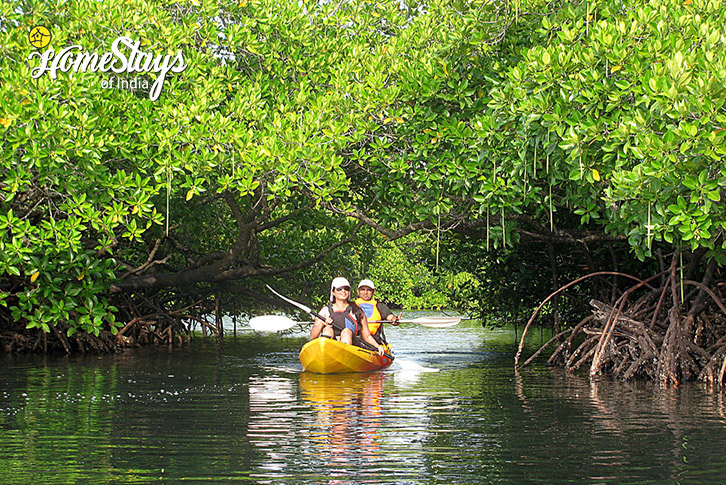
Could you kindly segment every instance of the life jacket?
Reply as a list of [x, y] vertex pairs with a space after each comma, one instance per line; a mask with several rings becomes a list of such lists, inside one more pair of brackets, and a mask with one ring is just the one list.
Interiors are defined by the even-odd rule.
[[353, 333], [353, 335], [359, 335], [360, 330], [358, 320], [355, 315], [351, 306], [349, 304], [343, 312], [334, 312], [332, 302], [327, 306], [330, 316], [333, 320], [336, 335], [338, 335], [341, 329], [346, 328], [350, 329]]
[[366, 316], [368, 321], [368, 327], [371, 334], [375, 336], [382, 329], [382, 323], [370, 323], [373, 321], [378, 321], [382, 320], [381, 314], [379, 310], [377, 300], [364, 300], [359, 297], [354, 302], [362, 309]]

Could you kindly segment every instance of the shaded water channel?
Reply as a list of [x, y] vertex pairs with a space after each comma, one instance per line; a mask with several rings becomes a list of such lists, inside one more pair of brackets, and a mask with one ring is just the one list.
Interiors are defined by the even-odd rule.
[[220, 345], [199, 339], [187, 348], [134, 349], [119, 355], [70, 357], [0, 356], [0, 483], [116, 483], [163, 481], [249, 481], [255, 483], [412, 483], [566, 482], [695, 483], [722, 481], [726, 474], [726, 405], [722, 394], [710, 394], [696, 384], [672, 390], [658, 390], [648, 383], [625, 383], [604, 379], [594, 382], [540, 366], [517, 373], [513, 370], [514, 336], [510, 330], [484, 329], [470, 321], [451, 329], [432, 329], [405, 324], [387, 331], [398, 359], [389, 370], [365, 375], [320, 376], [300, 372], [297, 354], [305, 333], [285, 337], [245, 333]]

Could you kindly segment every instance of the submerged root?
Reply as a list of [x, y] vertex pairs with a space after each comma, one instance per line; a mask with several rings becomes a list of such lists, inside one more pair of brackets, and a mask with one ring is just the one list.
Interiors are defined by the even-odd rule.
[[79, 330], [68, 337], [66, 333], [66, 329], [51, 327], [51, 331], [46, 333], [39, 329], [23, 329], [18, 326], [7, 328], [0, 332], [0, 346], [5, 353], [43, 352], [82, 353], [112, 353], [128, 347], [140, 346], [152, 344], [160, 345], [185, 342], [190, 339], [190, 333], [186, 325], [179, 320], [161, 327], [154, 319], [133, 321], [115, 335], [108, 331], [101, 331], [98, 336]]
[[201, 328], [205, 336], [209, 335], [215, 338], [221, 338], [222, 334], [221, 322], [218, 317], [216, 324], [205, 321], [205, 315], [210, 315], [209, 304], [204, 300], [196, 300], [178, 309], [168, 310], [148, 302], [133, 301], [121, 306], [120, 318], [128, 322], [115, 332], [103, 330], [97, 335], [79, 329], [68, 336], [69, 324], [61, 323], [49, 327], [50, 331], [44, 332], [39, 328], [27, 329], [23, 322], [14, 322], [7, 312], [0, 312], [0, 348], [7, 353], [43, 352], [82, 353], [112, 353], [128, 347], [138, 347], [146, 345], [160, 345], [179, 344], [190, 341], [194, 328]]
[[0, 333], [0, 345], [5, 353], [44, 352], [61, 352], [70, 354], [74, 352], [89, 353], [108, 353], [116, 351], [118, 347], [115, 337], [109, 331], [101, 331], [98, 336], [84, 332], [77, 332], [68, 337], [64, 331], [51, 327], [51, 332], [46, 333], [39, 329], [7, 328]]

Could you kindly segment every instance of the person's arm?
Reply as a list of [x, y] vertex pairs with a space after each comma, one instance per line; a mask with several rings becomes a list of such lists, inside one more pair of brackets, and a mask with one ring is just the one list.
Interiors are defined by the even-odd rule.
[[324, 321], [316, 317], [314, 318], [314, 322], [312, 328], [311, 327], [310, 341], [319, 337], [324, 327], [332, 323], [332, 319], [330, 318], [329, 313], [327, 306], [324, 306], [318, 313], [322, 316], [326, 317], [326, 320]]
[[400, 316], [394, 315], [388, 306], [384, 303], [378, 302], [379, 311], [383, 320], [385, 320], [393, 325], [399, 325]]

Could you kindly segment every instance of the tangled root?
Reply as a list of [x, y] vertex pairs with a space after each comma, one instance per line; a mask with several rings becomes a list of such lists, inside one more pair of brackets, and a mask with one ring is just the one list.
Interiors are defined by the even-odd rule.
[[[518, 366], [528, 329], [545, 303], [569, 287], [591, 277], [617, 274], [637, 282], [625, 291], [611, 304], [593, 299], [590, 303], [592, 313], [574, 326], [556, 335], [521, 365], [526, 366], [552, 344], [559, 343], [548, 360], [548, 364], [564, 366], [571, 373], [587, 365], [591, 377], [605, 372], [622, 379], [648, 378], [666, 385], [677, 385], [682, 381], [698, 379], [712, 386], [726, 386], [726, 305], [711, 287], [716, 266], [714, 262], [709, 265], [701, 282], [678, 279], [676, 269], [676, 255], [668, 270], [643, 280], [622, 273], [608, 272], [593, 273], [569, 283], [548, 297], [533, 314], [523, 332], [514, 366]], [[630, 298], [636, 290], [646, 290], [644, 294], [631, 303]], [[653, 286], [652, 281], [660, 280], [660, 286]]]

